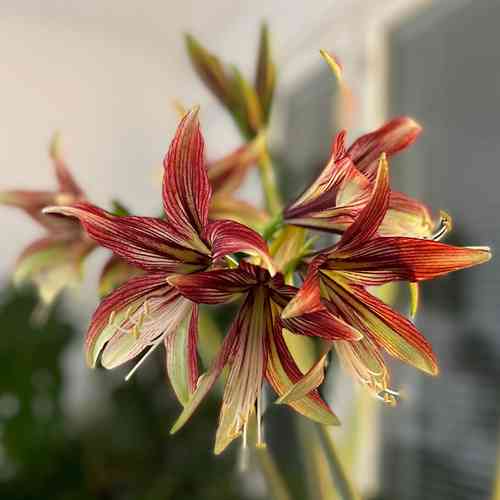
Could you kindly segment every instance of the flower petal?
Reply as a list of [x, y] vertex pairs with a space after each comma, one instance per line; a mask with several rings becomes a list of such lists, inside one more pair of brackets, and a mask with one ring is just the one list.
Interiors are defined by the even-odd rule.
[[149, 217], [118, 217], [90, 204], [80, 203], [72, 206], [62, 207], [48, 207], [43, 213], [59, 214], [78, 218], [89, 236], [103, 246], [109, 249], [132, 265], [151, 271], [178, 272], [190, 272], [205, 266], [207, 262], [207, 256], [201, 254], [180, 244], [181, 242], [170, 225], [163, 220]]
[[338, 233], [344, 231], [347, 226], [351, 224], [358, 213], [366, 204], [370, 196], [370, 182], [355, 167], [351, 159], [345, 155], [345, 130], [337, 135], [329, 161], [319, 176], [307, 190], [293, 203], [284, 210], [284, 219], [286, 223]]
[[438, 373], [437, 361], [429, 343], [409, 320], [369, 293], [362, 287], [324, 278], [325, 292], [331, 302], [325, 302], [326, 306], [332, 305], [332, 313], [337, 314], [348, 323], [352, 325], [377, 345], [382, 347], [391, 355], [427, 373], [434, 375]]
[[77, 199], [83, 199], [85, 196], [82, 190], [70, 172], [61, 154], [61, 142], [59, 133], [55, 133], [52, 139], [49, 152], [53, 162], [56, 176], [58, 181], [60, 192], [73, 195]]
[[242, 146], [235, 151], [219, 160], [212, 162], [207, 165], [207, 170], [208, 178], [214, 194], [230, 194], [237, 190], [241, 185], [251, 167], [254, 166], [259, 159], [265, 147], [266, 138], [264, 133], [260, 132], [253, 140]]
[[402, 236], [428, 238], [432, 236], [438, 224], [433, 218], [430, 210], [425, 204], [402, 193], [391, 191], [388, 209], [379, 230], [380, 234], [386, 236], [392, 235], [397, 236]]
[[236, 269], [226, 269], [195, 273], [184, 275], [175, 275], [168, 278], [168, 282], [173, 286], [184, 296], [197, 303], [212, 304], [221, 304], [232, 300], [235, 295], [243, 293], [247, 291], [257, 283], [256, 276], [246, 272], [241, 266]]
[[208, 210], [211, 192], [204, 160], [204, 142], [200, 130], [198, 118], [198, 108], [194, 108], [184, 116], [179, 125], [164, 161], [163, 196], [164, 209], [168, 221], [189, 246], [203, 253], [207, 250], [204, 244], [199, 237], [208, 220]]
[[282, 312], [282, 319], [288, 319], [326, 309], [321, 302], [321, 294], [319, 278], [319, 270], [326, 260], [326, 256], [320, 255], [309, 264], [306, 277], [301, 287], [297, 293], [288, 304]]
[[318, 360], [301, 379], [282, 395], [277, 399], [276, 403], [279, 404], [287, 403], [288, 404], [301, 399], [305, 397], [320, 386], [323, 383], [325, 375], [325, 366], [328, 354], [334, 344], [329, 342]]
[[129, 314], [122, 308], [116, 310], [114, 321], [108, 324], [109, 329], [114, 332], [102, 352], [101, 363], [106, 369], [112, 369], [134, 358], [148, 348], [148, 352], [126, 377], [127, 381], [149, 353], [156, 349], [165, 338], [177, 330], [184, 319], [188, 317], [191, 312], [193, 304], [169, 287], [149, 294], [133, 304]]
[[487, 247], [458, 247], [431, 240], [401, 237], [378, 237], [367, 242], [362, 246], [343, 255], [342, 251], [337, 257], [332, 257], [323, 267], [323, 272], [327, 274], [340, 272], [352, 282], [366, 286], [379, 285], [393, 281], [402, 280], [415, 282], [432, 279], [455, 271], [487, 262], [491, 257], [491, 250]]
[[389, 371], [377, 345], [370, 338], [365, 338], [359, 342], [354, 343], [341, 341], [334, 344], [339, 358], [344, 368], [352, 374], [354, 378], [370, 391], [374, 395], [379, 399], [390, 405], [396, 405], [399, 394], [390, 388], [390, 376]]
[[[291, 355], [285, 342], [280, 326], [275, 329], [273, 335], [268, 335], [268, 359], [266, 367], [266, 378], [277, 394], [281, 396], [285, 394], [298, 382], [302, 379], [304, 375], [300, 370]], [[287, 403], [297, 412], [315, 421], [325, 425], [339, 425], [339, 420], [326, 403], [322, 399], [317, 389], [313, 389], [306, 397]]]
[[234, 328], [238, 330], [238, 337], [231, 356], [231, 365], [225, 386], [214, 451], [217, 455], [222, 452], [233, 440], [239, 436], [244, 426], [253, 412], [256, 401], [260, 394], [266, 368], [266, 336], [273, 330], [273, 320], [270, 303], [265, 291], [261, 288], [257, 288], [249, 294], [241, 307], [237, 317], [234, 322]]
[[256, 207], [250, 203], [236, 198], [228, 194], [218, 194], [212, 197], [209, 214], [211, 219], [216, 220], [222, 219], [231, 220], [250, 227], [255, 230], [260, 230], [269, 222], [270, 218], [269, 214], [264, 210]]
[[[120, 328], [127, 317], [131, 318], [133, 313], [139, 313], [144, 310], [144, 302], [150, 297], [176, 298], [180, 295], [165, 282], [165, 273], [157, 273], [133, 278], [103, 299], [92, 316], [85, 343], [87, 364], [91, 367], [95, 367], [97, 359], [104, 346], [117, 332], [117, 324]], [[129, 327], [131, 337], [133, 327]]]
[[421, 126], [411, 118], [402, 116], [391, 120], [378, 129], [357, 139], [350, 147], [347, 153], [352, 159], [358, 169], [367, 176], [370, 180], [374, 180], [377, 174], [378, 166], [378, 162], [381, 154], [384, 153], [389, 157], [398, 152], [405, 149], [415, 142], [422, 130]]
[[184, 406], [183, 410], [169, 432], [173, 434], [180, 430], [189, 419], [202, 401], [214, 385], [233, 352], [238, 341], [238, 323], [234, 322], [229, 332], [226, 336], [218, 353], [209, 370], [199, 378], [196, 389], [188, 401]]
[[210, 223], [206, 228], [204, 235], [212, 251], [212, 259], [215, 260], [230, 254], [241, 252], [260, 257], [271, 273], [274, 274], [274, 266], [271, 258], [269, 254], [267, 245], [262, 236], [257, 233], [253, 230], [243, 225], [233, 221], [225, 220], [218, 220]]
[[328, 341], [336, 341], [340, 340], [353, 341], [359, 341], [363, 336], [361, 332], [341, 319], [332, 314], [329, 311], [325, 310], [306, 314], [288, 319], [282, 319], [283, 326], [292, 333], [314, 337], [321, 338]]
[[166, 364], [168, 376], [179, 401], [183, 405], [187, 404], [191, 396], [195, 391], [198, 378], [197, 349], [196, 351], [198, 332], [198, 305], [193, 305], [190, 317], [186, 317], [177, 329], [165, 337], [164, 340], [166, 351]]
[[72, 286], [80, 282], [82, 278], [82, 268], [83, 260], [95, 246], [80, 240], [71, 241], [59, 240], [51, 237], [47, 237], [35, 241], [25, 249], [18, 259], [13, 277], [14, 284], [19, 284], [31, 280], [37, 287], [40, 298], [44, 304], [51, 304], [66, 287]]
[[115, 255], [112, 255], [103, 267], [99, 280], [99, 294], [101, 298], [107, 295], [126, 282], [131, 278], [137, 276], [142, 275], [144, 271], [140, 268], [131, 265]]
[[352, 225], [347, 228], [337, 246], [338, 250], [348, 251], [361, 245], [376, 234], [386, 214], [388, 208], [390, 193], [388, 165], [385, 154], [382, 154], [379, 160], [376, 180], [369, 200], [356, 218]]

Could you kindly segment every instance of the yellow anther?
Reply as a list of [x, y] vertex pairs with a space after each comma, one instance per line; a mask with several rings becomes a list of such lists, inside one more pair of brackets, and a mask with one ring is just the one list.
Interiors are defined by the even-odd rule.
[[134, 325], [133, 329], [132, 327], [132, 334], [136, 340], [137, 339], [138, 339], [140, 335], [140, 333], [139, 329], [137, 325]]
[[129, 320], [132, 314], [132, 308], [130, 305], [127, 310], [125, 315], [125, 319], [128, 320]]

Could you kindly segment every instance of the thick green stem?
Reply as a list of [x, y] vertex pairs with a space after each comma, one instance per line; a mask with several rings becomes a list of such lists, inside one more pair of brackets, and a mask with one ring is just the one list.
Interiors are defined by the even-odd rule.
[[322, 445], [330, 467], [331, 473], [333, 477], [339, 498], [342, 500], [361, 500], [361, 498], [354, 489], [340, 460], [332, 438], [327, 427], [317, 423], [317, 428]]
[[272, 161], [266, 147], [262, 153], [259, 162], [259, 170], [261, 182], [265, 197], [266, 202], [266, 206], [271, 215], [274, 216], [280, 213], [282, 206], [281, 199], [278, 188]]
[[280, 473], [276, 464], [267, 447], [255, 447], [255, 453], [257, 457], [260, 469], [265, 479], [269, 492], [270, 497], [274, 500], [293, 500], [289, 492], [285, 481]]

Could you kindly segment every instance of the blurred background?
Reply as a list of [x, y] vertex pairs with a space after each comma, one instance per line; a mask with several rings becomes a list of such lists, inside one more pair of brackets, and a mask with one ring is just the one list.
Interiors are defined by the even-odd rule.
[[[296, 195], [328, 158], [331, 137], [340, 127], [335, 84], [317, 50], [324, 47], [340, 57], [357, 102], [349, 128], [350, 140], [397, 115], [410, 114], [425, 127], [418, 143], [392, 163], [393, 184], [453, 216], [455, 224], [450, 243], [492, 246], [495, 252], [499, 242], [500, 72], [500, 0], [325, 0], [313, 3], [220, 1], [214, 4], [193, 1], [65, 1], [1, 0], [0, 5], [0, 121], [0, 188], [52, 189], [54, 181], [46, 147], [54, 130], [61, 130], [64, 152], [73, 173], [94, 202], [107, 207], [114, 196], [125, 200], [135, 214], [155, 214], [159, 207], [159, 168], [178, 121], [172, 100], [201, 105], [201, 116], [209, 157], [216, 157], [241, 143], [233, 124], [193, 74], [183, 43], [183, 32], [190, 31], [212, 51], [250, 73], [254, 67], [260, 21], [269, 22], [279, 72], [276, 102], [271, 125], [272, 147], [290, 196]], [[63, 296], [44, 327], [33, 326], [28, 319], [36, 301], [32, 289], [13, 290], [9, 278], [19, 251], [41, 233], [34, 223], [12, 209], [0, 209], [2, 259], [0, 263], [0, 499], [229, 499], [268, 498], [258, 470], [240, 475], [237, 445], [218, 458], [211, 454], [219, 401], [210, 398], [181, 434], [171, 437], [167, 431], [180, 410], [164, 378], [162, 356], [146, 365], [132, 382], [122, 383], [126, 369], [89, 371], [84, 365], [83, 338], [89, 317], [97, 303], [96, 285], [99, 269], [109, 255], [103, 250], [88, 258], [84, 286]], [[433, 344], [440, 361], [441, 375], [433, 380], [394, 363], [394, 381], [408, 396], [395, 410], [366, 399], [340, 375], [329, 382], [329, 399], [345, 426], [335, 432], [351, 476], [366, 500], [485, 499], [494, 498], [500, 414], [500, 346], [499, 327], [500, 265], [495, 258], [490, 264], [423, 285], [418, 325]], [[314, 487], [301, 488], [299, 477], [307, 464], [281, 442], [289, 440], [286, 425], [269, 436], [279, 463], [294, 486], [294, 498], [336, 498], [334, 492], [314, 495]], [[258, 198], [256, 175], [244, 186], [243, 197]], [[282, 408], [269, 410], [269, 429], [275, 420], [289, 418]]]

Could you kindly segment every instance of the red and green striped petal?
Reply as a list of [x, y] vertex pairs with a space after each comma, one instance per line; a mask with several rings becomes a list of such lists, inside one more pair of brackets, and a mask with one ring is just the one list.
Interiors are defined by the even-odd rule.
[[43, 212], [53, 214], [59, 214], [78, 218], [88, 235], [99, 244], [111, 250], [117, 255], [132, 265], [154, 272], [158, 271], [171, 272], [190, 272], [205, 266], [207, 262], [207, 256], [180, 245], [181, 241], [169, 224], [164, 220], [148, 217], [134, 217], [128, 216], [118, 217], [90, 204], [80, 203], [72, 206], [62, 207], [49, 207]]
[[200, 376], [195, 390], [190, 397], [188, 402], [184, 406], [183, 410], [169, 432], [173, 434], [181, 429], [193, 414], [215, 383], [231, 356], [237, 346], [239, 334], [239, 324], [235, 321], [225, 338], [219, 351], [209, 370]]
[[358, 169], [370, 179], [374, 180], [377, 174], [378, 166], [378, 162], [381, 154], [384, 153], [389, 157], [396, 153], [405, 149], [415, 142], [422, 130], [421, 126], [411, 118], [402, 116], [391, 120], [375, 131], [362, 136], [355, 141], [349, 148], [347, 153], [352, 159]]
[[[266, 378], [267, 380], [279, 397], [286, 395], [304, 376], [291, 355], [283, 336], [280, 325], [277, 326], [272, 335], [268, 335], [268, 358], [266, 368]], [[339, 425], [339, 421], [337, 417], [321, 397], [317, 389], [313, 389], [308, 395], [300, 399], [287, 402], [294, 410], [312, 420], [327, 425]]]
[[271, 312], [271, 308], [267, 294], [261, 287], [250, 292], [242, 305], [234, 322], [234, 327], [238, 329], [237, 339], [231, 355], [231, 364], [224, 391], [214, 450], [216, 454], [220, 453], [236, 438], [240, 435], [250, 416], [260, 395], [267, 363], [266, 338], [273, 329], [273, 318]]
[[291, 403], [306, 397], [323, 383], [325, 376], [326, 363], [329, 352], [335, 344], [332, 342], [327, 342], [320, 357], [311, 367], [305, 375], [284, 394], [280, 396], [276, 402], [278, 404]]
[[[382, 347], [391, 355], [427, 373], [435, 375], [439, 372], [436, 359], [430, 344], [409, 320], [369, 293], [362, 287], [335, 280], [323, 279], [325, 286], [325, 291], [332, 306], [331, 312], [338, 315], [346, 322], [352, 325], [378, 346]], [[329, 301], [324, 303], [329, 307]]]
[[164, 161], [163, 196], [163, 203], [166, 217], [172, 227], [185, 241], [185, 245], [204, 253], [207, 249], [200, 236], [208, 220], [208, 211], [211, 191], [204, 159], [204, 143], [198, 119], [198, 108], [194, 108], [185, 115], [181, 121]]

